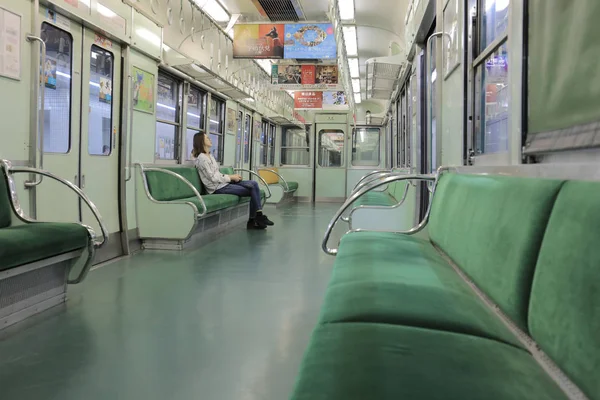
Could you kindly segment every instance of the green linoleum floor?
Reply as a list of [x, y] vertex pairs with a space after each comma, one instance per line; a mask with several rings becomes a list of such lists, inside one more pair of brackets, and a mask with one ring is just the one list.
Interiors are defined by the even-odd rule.
[[242, 228], [203, 247], [182, 252], [146, 252], [105, 266], [92, 272], [83, 284], [69, 288], [69, 299], [65, 306], [61, 306], [0, 332], [0, 399], [5, 400], [114, 400], [119, 399], [160, 400], [257, 400], [286, 399], [293, 386], [302, 356], [317, 318], [334, 260], [319, 250], [324, 229], [338, 206], [329, 204], [316, 205], [298, 204], [279, 209], [268, 207], [265, 211], [277, 225], [265, 231], [247, 231]]

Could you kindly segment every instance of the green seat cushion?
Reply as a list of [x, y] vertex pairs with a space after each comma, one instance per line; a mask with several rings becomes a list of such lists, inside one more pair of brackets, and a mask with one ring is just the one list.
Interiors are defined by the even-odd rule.
[[347, 400], [384, 399], [471, 400], [492, 399], [496, 400], [539, 399], [550, 400], [567, 398], [526, 351], [501, 343], [468, 335], [463, 335], [417, 328], [380, 324], [348, 323], [344, 324], [329, 324], [318, 326], [314, 333], [304, 358], [295, 389], [290, 398], [294, 400]]
[[0, 168], [0, 229], [11, 225], [12, 213], [12, 209], [8, 186], [6, 179], [5, 173], [3, 168]]
[[469, 334], [488, 338], [519, 346], [519, 341], [514, 336], [438, 253], [428, 241], [390, 233], [358, 232], [345, 235], [342, 240], [327, 294], [321, 312], [320, 322], [324, 323], [341, 322], [371, 322], [407, 325]]
[[[238, 196], [226, 194], [211, 194], [209, 195], [203, 195], [202, 198], [206, 206], [208, 213], [214, 212], [220, 210], [238, 205], [241, 199]], [[203, 209], [201, 205], [199, 200], [195, 197], [191, 197], [186, 199], [182, 199], [181, 201], [186, 201], [195, 204], [201, 214]]]
[[530, 306], [529, 323], [531, 335], [541, 347], [582, 390], [592, 399], [600, 395], [600, 312], [600, 184], [596, 182], [585, 182], [571, 181], [565, 183], [560, 192], [550, 218], [540, 252], [533, 283]]
[[396, 199], [390, 195], [387, 191], [370, 191], [364, 195], [354, 202], [353, 206], [357, 207], [360, 206], [392, 206], [397, 203]]
[[[178, 200], [193, 197], [194, 193], [190, 186], [176, 177], [170, 175], [162, 172], [151, 171], [147, 171], [146, 176], [148, 184], [148, 188], [153, 198], [159, 201], [165, 201]], [[202, 184], [197, 171], [195, 167], [188, 167], [180, 166], [178, 167], [171, 167], [163, 168], [178, 174], [184, 178], [196, 188], [200, 194], [203, 194], [204, 188]]]
[[527, 329], [527, 310], [535, 265], [547, 222], [562, 181], [501, 176], [462, 175], [447, 173], [440, 180], [433, 201], [429, 225], [429, 233], [432, 241], [438, 246], [522, 329]]
[[288, 181], [287, 182], [289, 191], [297, 191], [297, 190], [299, 186], [298, 182]]
[[78, 224], [68, 223], [33, 223], [24, 225], [8, 227], [0, 229], [0, 271], [37, 261], [87, 247], [89, 239], [88, 229]]

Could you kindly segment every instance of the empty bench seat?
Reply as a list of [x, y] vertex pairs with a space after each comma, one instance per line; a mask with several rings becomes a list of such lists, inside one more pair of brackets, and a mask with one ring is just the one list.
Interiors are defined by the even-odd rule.
[[[596, 378], [600, 365], [600, 278], [600, 248], [597, 244], [600, 221], [600, 183], [574, 182], [494, 176], [444, 174], [440, 179], [432, 204], [428, 239], [390, 233], [358, 232], [345, 235], [342, 239], [320, 317], [304, 359], [292, 399], [564, 399], [580, 390], [591, 399], [600, 399], [600, 381]], [[561, 368], [551, 377], [536, 360], [545, 358], [530, 341], [520, 340], [515, 331], [533, 341]], [[578, 386], [558, 385], [569, 379]], [[544, 367], [555, 371], [549, 361]], [[489, 302], [499, 307], [497, 313]]]
[[269, 167], [267, 168], [260, 168], [257, 170], [260, 177], [269, 185], [272, 195], [267, 201], [269, 203], [280, 203], [294, 198], [294, 195], [297, 191], [299, 187], [299, 182], [286, 180], [281, 174], [277, 168], [273, 167]]

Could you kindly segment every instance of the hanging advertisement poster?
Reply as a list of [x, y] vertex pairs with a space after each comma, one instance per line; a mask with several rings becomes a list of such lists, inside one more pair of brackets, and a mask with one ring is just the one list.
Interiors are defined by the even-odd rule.
[[315, 23], [311, 24], [285, 24], [284, 58], [289, 59], [333, 59], [337, 58], [337, 46], [334, 33], [333, 25], [328, 23]]
[[323, 93], [323, 109], [335, 110], [338, 109], [347, 109], [348, 105], [347, 98], [344, 91], [328, 91]]
[[133, 104], [135, 110], [150, 113], [154, 113], [154, 75], [133, 66], [132, 74], [134, 79], [134, 87]]
[[274, 85], [273, 89], [286, 90], [324, 90], [341, 89], [338, 80], [338, 69], [337, 65], [291, 64], [272, 65], [271, 80], [272, 85]]
[[0, 8], [0, 75], [19, 80], [21, 77], [21, 16], [15, 14], [10, 11]]
[[294, 91], [294, 108], [298, 110], [301, 109], [319, 109], [323, 108], [323, 92], [315, 91]]
[[260, 59], [265, 58], [282, 59], [284, 55], [283, 37], [285, 29], [285, 25], [281, 24], [236, 24], [234, 28], [233, 53], [233, 58], [247, 58]]

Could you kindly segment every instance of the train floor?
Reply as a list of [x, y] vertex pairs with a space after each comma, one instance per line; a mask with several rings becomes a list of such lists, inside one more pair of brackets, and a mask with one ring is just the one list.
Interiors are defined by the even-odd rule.
[[268, 207], [266, 212], [276, 225], [264, 231], [247, 231], [241, 228], [202, 247], [181, 252], [146, 251], [94, 270], [83, 284], [70, 287], [67, 303], [0, 332], [0, 399], [5, 400], [23, 399], [98, 400], [281, 400], [287, 398], [293, 387], [303, 353], [316, 322], [334, 260], [319, 250], [324, 231], [338, 205], [326, 204], [313, 205], [300, 203], [279, 209]]

